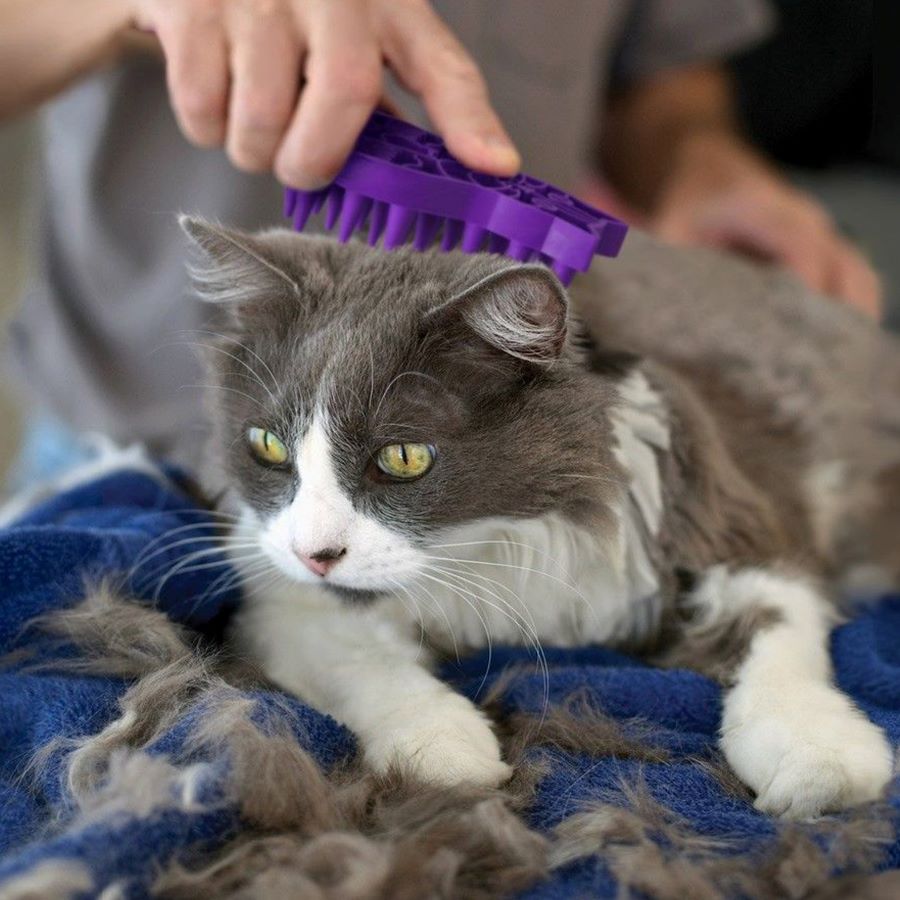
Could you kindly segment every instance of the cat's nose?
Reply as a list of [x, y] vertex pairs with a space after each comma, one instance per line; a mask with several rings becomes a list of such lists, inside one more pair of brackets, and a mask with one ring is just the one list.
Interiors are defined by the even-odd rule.
[[337, 563], [346, 553], [346, 548], [325, 548], [308, 555], [297, 550], [297, 555], [301, 562], [312, 572], [320, 577], [324, 577]]

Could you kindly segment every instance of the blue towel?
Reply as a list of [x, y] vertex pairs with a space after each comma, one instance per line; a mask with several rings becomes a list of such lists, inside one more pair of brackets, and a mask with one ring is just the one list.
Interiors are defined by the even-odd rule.
[[[208, 546], [214, 526], [179, 486], [174, 472], [168, 484], [137, 472], [122, 471], [54, 498], [0, 534], [0, 648], [8, 661], [0, 675], [0, 895], [7, 881], [50, 861], [77, 860], [92, 873], [96, 890], [118, 881], [127, 897], [144, 897], [155, 873], [186, 846], [216, 848], [241, 829], [237, 814], [226, 803], [141, 819], [116, 816], [66, 828], [66, 795], [51, 765], [36, 780], [22, 777], [25, 763], [50, 740], [95, 733], [115, 718], [126, 680], [21, 666], [20, 652], [61, 653], [26, 624], [37, 615], [76, 603], [84, 596], [85, 578], [126, 572], [130, 591], [189, 627], [214, 634], [239, 599], [224, 558], [210, 554], [208, 567], [174, 573], [162, 584], [153, 574], [173, 570], [180, 559]], [[776, 832], [776, 824], [727, 791], [696, 759], [713, 751], [720, 715], [721, 691], [712, 681], [692, 672], [656, 670], [620, 653], [601, 648], [548, 651], [550, 702], [561, 702], [579, 690], [606, 713], [626, 724], [640, 718], [651, 729], [644, 739], [668, 751], [671, 760], [659, 763], [558, 753], [526, 815], [530, 826], [548, 831], [596, 797], [610, 797], [622, 780], [640, 778], [651, 793], [702, 835], [739, 837], [745, 846], [764, 845]], [[900, 597], [889, 597], [866, 609], [834, 633], [832, 651], [839, 683], [896, 744], [900, 741]], [[326, 768], [355, 753], [353, 735], [329, 717], [280, 694], [261, 692], [256, 697], [261, 706], [288, 723], [298, 741]], [[599, 857], [570, 863], [525, 893], [530, 898], [615, 897], [617, 888], [611, 869]], [[542, 677], [525, 668], [508, 686], [501, 702], [506, 710], [539, 714], [544, 694]], [[444, 675], [473, 698], [485, 689], [484, 653], [447, 666]], [[520, 648], [493, 648], [493, 672], [530, 656]], [[153, 752], [176, 751], [188, 729], [175, 726]], [[900, 840], [896, 838], [885, 847], [882, 868], [900, 868]], [[213, 769], [202, 790], [213, 797], [217, 787]], [[184, 528], [182, 543], [163, 539], [176, 528]], [[888, 801], [900, 809], [900, 793], [894, 785]]]

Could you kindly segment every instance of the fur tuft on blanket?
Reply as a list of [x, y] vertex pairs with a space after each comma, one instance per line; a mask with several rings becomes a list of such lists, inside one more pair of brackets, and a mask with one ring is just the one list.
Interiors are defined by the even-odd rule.
[[[368, 773], [357, 760], [353, 736], [341, 725], [267, 684], [260, 674], [225, 652], [218, 638], [237, 599], [233, 574], [210, 546], [216, 523], [173, 481], [125, 470], [52, 499], [0, 534], [0, 650], [6, 654], [0, 685], [0, 898], [311, 898], [357, 900], [365, 898], [616, 897], [636, 893], [655, 898], [897, 897], [900, 893], [897, 786], [883, 802], [807, 824], [778, 824], [755, 811], [746, 789], [726, 770], [715, 748], [720, 695], [714, 682], [688, 671], [656, 669], [600, 647], [548, 652], [550, 706], [544, 709], [545, 681], [525, 649], [495, 649], [488, 674], [486, 653], [446, 665], [444, 676], [491, 713], [516, 776], [503, 790], [443, 790]], [[896, 743], [900, 740], [900, 598], [886, 598], [835, 632], [833, 651], [839, 682]]]

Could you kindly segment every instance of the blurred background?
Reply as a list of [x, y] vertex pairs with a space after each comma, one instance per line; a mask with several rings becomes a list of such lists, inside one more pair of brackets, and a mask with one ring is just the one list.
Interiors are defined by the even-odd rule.
[[[779, 25], [773, 37], [728, 61], [744, 131], [766, 154], [783, 164], [794, 181], [820, 198], [840, 225], [870, 259], [884, 280], [888, 327], [900, 328], [900, 90], [900, 74], [897, 70], [900, 4], [885, 0], [884, 6], [864, 0], [778, 0], [775, 4]], [[28, 228], [38, 122], [37, 115], [0, 126], [0, 312], [5, 320], [19, 301], [29, 263]], [[5, 471], [19, 441], [21, 410], [8, 384], [0, 379], [0, 471]]]
[[[26, 241], [26, 222], [29, 211], [28, 200], [30, 181], [33, 175], [32, 162], [35, 150], [36, 125], [30, 118], [0, 126], [0, 327], [5, 328], [8, 320], [19, 300], [28, 264]], [[4, 476], [19, 443], [21, 420], [20, 407], [14, 392], [5, 379], [0, 379], [0, 480]]]

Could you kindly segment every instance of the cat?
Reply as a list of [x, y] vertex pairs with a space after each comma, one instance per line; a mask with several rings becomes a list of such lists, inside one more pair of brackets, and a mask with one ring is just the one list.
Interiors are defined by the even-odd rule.
[[193, 273], [199, 296], [214, 304], [221, 328], [207, 355], [212, 379], [213, 467], [241, 517], [234, 534], [235, 562], [244, 570], [246, 599], [235, 633], [272, 680], [348, 725], [359, 737], [367, 763], [379, 773], [398, 765], [419, 779], [440, 784], [500, 785], [511, 775], [487, 716], [431, 673], [434, 655], [512, 641], [534, 646], [604, 643], [641, 653], [660, 665], [690, 667], [718, 679], [725, 688], [720, 743], [724, 756], [766, 813], [801, 819], [877, 798], [892, 775], [892, 751], [884, 735], [832, 682], [827, 637], [840, 616], [835, 597], [844, 589], [874, 592], [895, 583], [900, 567], [889, 543], [900, 521], [900, 355], [895, 341], [848, 308], [807, 293], [785, 275], [711, 252], [669, 249], [634, 231], [619, 259], [599, 262], [567, 292], [548, 269], [491, 255], [381, 250], [280, 230], [249, 234], [185, 217], [181, 224], [199, 248]]

